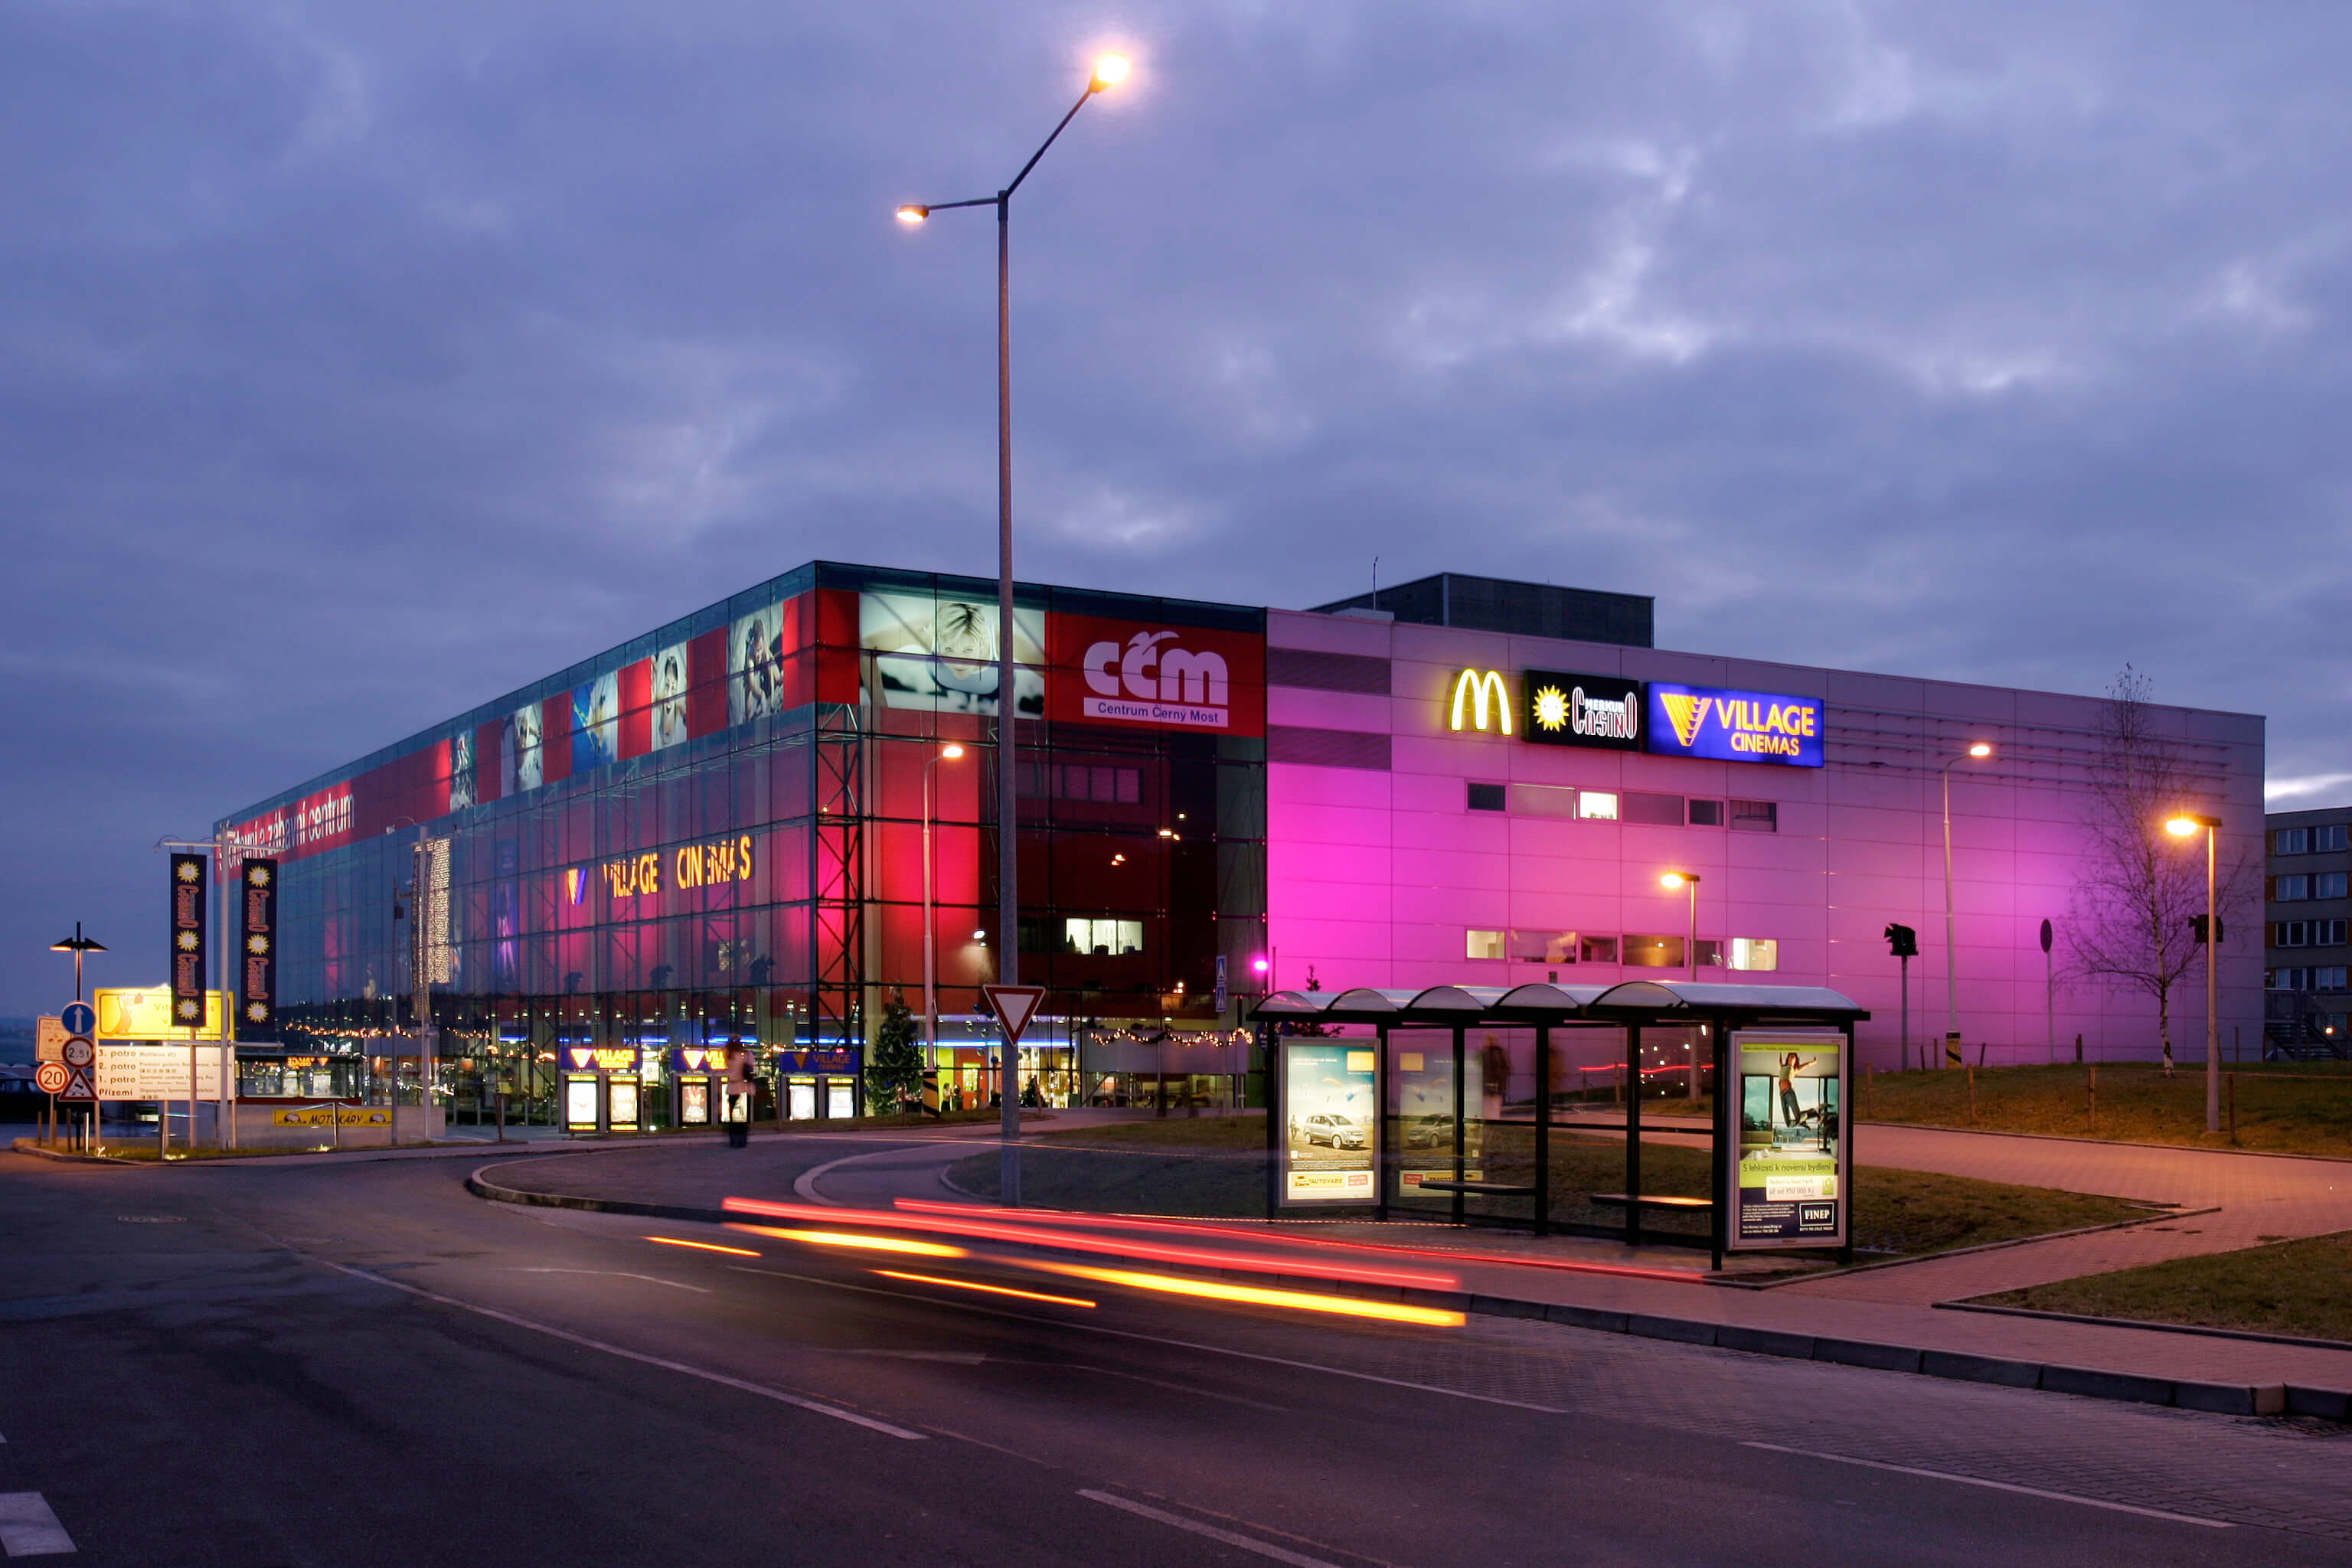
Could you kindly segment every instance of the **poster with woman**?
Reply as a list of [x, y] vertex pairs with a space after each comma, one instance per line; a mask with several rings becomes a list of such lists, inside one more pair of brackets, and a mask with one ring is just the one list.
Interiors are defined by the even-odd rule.
[[652, 705], [650, 747], [656, 751], [684, 742], [688, 737], [688, 655], [687, 643], [681, 642], [657, 649], [652, 657], [650, 700]]
[[772, 715], [782, 710], [782, 606], [780, 603], [762, 607], [736, 619], [730, 627], [729, 642], [729, 696], [730, 725]]
[[1727, 1245], [1735, 1250], [1779, 1247], [1838, 1247], [1847, 1243], [1849, 1150], [1841, 1107], [1847, 1041], [1835, 1032], [1747, 1030], [1733, 1033], [1730, 1043], [1738, 1094], [1726, 1100], [1726, 1113], [1737, 1119], [1729, 1133], [1738, 1152], [1727, 1179]]

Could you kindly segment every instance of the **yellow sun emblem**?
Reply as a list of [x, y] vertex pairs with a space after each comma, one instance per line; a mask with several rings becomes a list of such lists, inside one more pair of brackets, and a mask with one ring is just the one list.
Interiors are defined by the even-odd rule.
[[1533, 698], [1533, 716], [1537, 724], [1548, 731], [1558, 731], [1565, 728], [1569, 718], [1569, 699], [1558, 687], [1547, 685], [1538, 691]]

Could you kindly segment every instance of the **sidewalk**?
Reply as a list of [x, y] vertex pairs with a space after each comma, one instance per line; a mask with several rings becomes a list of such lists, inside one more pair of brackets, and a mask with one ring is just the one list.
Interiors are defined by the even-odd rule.
[[[1941, 1268], [1940, 1289], [2000, 1259], [2057, 1243], [1908, 1264], [1768, 1290], [1710, 1288], [1686, 1250], [1642, 1251], [1592, 1239], [1513, 1237], [1434, 1226], [1350, 1225], [1307, 1227], [1237, 1221], [1215, 1228], [1301, 1266], [1303, 1286], [1328, 1249], [1299, 1247], [1301, 1236], [1412, 1250], [1460, 1278], [1457, 1308], [1743, 1350], [2247, 1415], [2281, 1411], [2352, 1419], [2352, 1352], [2077, 1322], [1936, 1310], [1916, 1290], [1869, 1284]], [[845, 1149], [849, 1137], [775, 1140], [741, 1152], [713, 1145], [673, 1146], [625, 1162], [541, 1155], [485, 1163], [475, 1190], [508, 1201], [554, 1201], [572, 1207], [656, 1206], [673, 1219], [718, 1219], [724, 1197], [744, 1195], [885, 1208], [894, 1196], [961, 1197], [939, 1179], [948, 1164], [970, 1152], [972, 1135], [917, 1140], [876, 1138], [872, 1149]], [[2187, 1165], [2163, 1173], [2182, 1183], [2220, 1183], [2278, 1205], [2327, 1206], [2294, 1179], [2262, 1170], [2239, 1179]], [[1938, 1159], [1972, 1167], [2039, 1158], [2064, 1163], [2065, 1148], [2037, 1157], [1998, 1147], [1970, 1153], [1903, 1130], [1885, 1163]], [[2209, 1189], [2184, 1184], [2168, 1190], [2129, 1189], [2131, 1195], [2191, 1200]], [[2297, 1166], [2344, 1184], [2347, 1169], [2317, 1162], [2249, 1162]], [[2172, 1151], [2093, 1151], [2097, 1157]]]

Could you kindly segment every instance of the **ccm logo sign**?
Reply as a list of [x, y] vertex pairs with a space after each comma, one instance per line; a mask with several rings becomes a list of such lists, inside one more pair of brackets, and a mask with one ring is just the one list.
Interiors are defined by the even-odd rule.
[[1259, 637], [1208, 629], [1138, 626], [1085, 617], [1056, 616], [1053, 628], [1056, 650], [1048, 706], [1055, 718], [1257, 734], [1263, 729], [1263, 640]]

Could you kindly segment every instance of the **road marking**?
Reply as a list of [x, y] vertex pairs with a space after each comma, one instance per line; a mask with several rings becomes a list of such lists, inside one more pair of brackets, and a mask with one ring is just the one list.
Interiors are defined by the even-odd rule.
[[1285, 1358], [1110, 1328], [1067, 1319], [1045, 1320], [974, 1303], [811, 1277], [775, 1269], [728, 1265], [732, 1271], [767, 1275], [852, 1292], [870, 1294], [936, 1307], [999, 1317], [1043, 1327], [1062, 1328], [1323, 1373], [1336, 1376], [1548, 1415], [1565, 1415], [1572, 1413], [1564, 1409]]
[[836, 1405], [790, 1394], [777, 1389], [618, 1346], [504, 1311], [471, 1303], [310, 1254], [300, 1254], [323, 1267], [432, 1301], [625, 1359], [699, 1379], [826, 1415], [902, 1439], [927, 1440], [927, 1435], [876, 1419]]
[[711, 1293], [709, 1289], [632, 1272], [546, 1267], [520, 1268], [517, 1271], [539, 1274], [574, 1274], [620, 1278], [626, 1278], [699, 1293]]
[[1339, 1568], [1327, 1560], [1307, 1556], [1241, 1533], [1143, 1505], [1108, 1492], [1081, 1489], [1078, 1496], [1161, 1523], [1195, 1533], [1299, 1568]]
[[0, 1549], [10, 1558], [76, 1553], [78, 1550], [40, 1492], [0, 1493]]
[[2165, 1521], [2217, 1529], [2231, 1528], [2231, 1522], [1979, 1478], [1748, 1440], [1740, 1446], [1826, 1461], [1958, 1483], [2126, 1513]]

